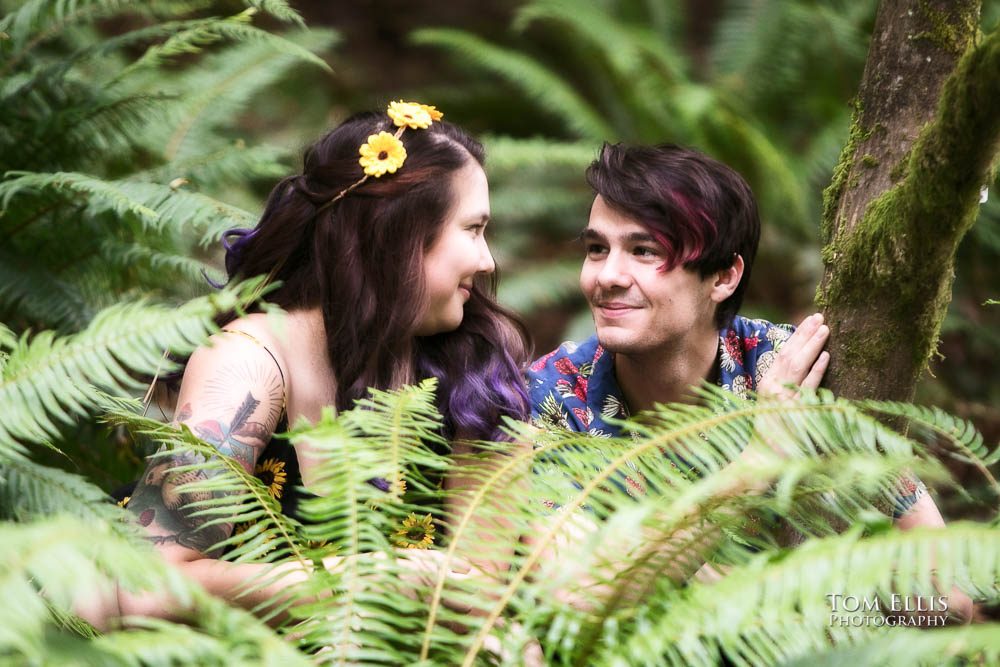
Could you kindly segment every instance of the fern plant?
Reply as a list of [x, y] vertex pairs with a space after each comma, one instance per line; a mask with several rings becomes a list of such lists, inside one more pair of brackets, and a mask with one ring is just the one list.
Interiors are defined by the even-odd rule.
[[[151, 298], [176, 304], [205, 293], [206, 276], [220, 279], [214, 248], [223, 230], [255, 225], [257, 200], [248, 190], [254, 180], [287, 174], [290, 148], [248, 144], [239, 136], [238, 117], [259, 95], [298, 67], [329, 70], [317, 53], [329, 48], [338, 38], [332, 31], [306, 31], [298, 14], [284, 2], [251, 2], [231, 16], [211, 15], [217, 4], [206, 1], [134, 3], [100, 0], [32, 0], [0, 3], [0, 227], [7, 241], [0, 255], [0, 318], [14, 334], [44, 330], [67, 335], [83, 330], [101, 314], [117, 326], [126, 311], [103, 311], [110, 305]], [[90, 419], [60, 420], [59, 430], [71, 453], [91, 451], [81, 462], [107, 486], [136, 475], [140, 462], [124, 443], [114, 448]], [[261, 17], [290, 26], [282, 35], [255, 25]], [[69, 465], [65, 458], [51, 452], [44, 457], [49, 464]], [[80, 388], [60, 394], [60, 401], [79, 400]], [[149, 322], [161, 317], [153, 310]]]
[[[140, 292], [182, 299], [197, 295], [203, 272], [215, 273], [205, 248], [227, 228], [253, 225], [256, 213], [219, 199], [235, 186], [254, 178], [273, 178], [286, 172], [286, 150], [268, 146], [248, 146], [234, 133], [235, 117], [259, 93], [301, 63], [329, 69], [314, 52], [329, 48], [337, 36], [329, 31], [306, 32], [298, 15], [283, 2], [252, 2], [247, 9], [231, 16], [204, 18], [212, 3], [199, 1], [139, 3], [35, 0], [3, 4], [0, 47], [0, 174], [1, 225], [8, 241], [1, 261], [0, 318], [16, 330], [51, 328], [65, 333], [79, 330], [103, 307]], [[256, 14], [295, 24], [296, 29], [283, 37], [252, 25]], [[110, 36], [102, 34], [99, 22], [115, 20], [133, 28]]]
[[[55, 659], [68, 644], [102, 657], [111, 653], [127, 664], [175, 657], [181, 662], [213, 661], [240, 638], [242, 658], [255, 665], [279, 649], [297, 652], [292, 661], [343, 664], [517, 664], [534, 659], [553, 664], [716, 664], [724, 656], [739, 664], [765, 665], [883, 655], [902, 641], [875, 625], [831, 625], [830, 593], [888, 600], [893, 595], [939, 595], [955, 586], [982, 600], [995, 601], [1000, 591], [1000, 536], [991, 525], [957, 524], [944, 531], [894, 532], [885, 517], [900, 473], [915, 470], [928, 480], [946, 475], [922, 444], [873, 418], [887, 413], [948, 436], [956, 447], [986, 467], [996, 459], [967, 424], [937, 411], [892, 404], [853, 404], [822, 393], [792, 404], [742, 401], [708, 388], [701, 406], [667, 405], [629, 425], [634, 437], [607, 439], [509, 424], [514, 441], [535, 443], [531, 448], [504, 443], [479, 443], [484, 463], [462, 458], [462, 475], [475, 481], [469, 488], [445, 492], [430, 480], [460, 464], [440, 451], [432, 380], [418, 387], [374, 395], [355, 409], [291, 431], [291, 444], [307, 439], [319, 458], [319, 496], [305, 502], [306, 526], [282, 516], [260, 482], [192, 436], [140, 416], [126, 404], [111, 406], [110, 418], [175, 449], [188, 449], [217, 474], [189, 488], [230, 492], [190, 507], [217, 522], [258, 520], [253, 529], [230, 538], [228, 559], [310, 570], [310, 576], [257, 607], [276, 627], [272, 631], [235, 610], [191, 596], [198, 611], [191, 628], [147, 621], [139, 644], [129, 631], [88, 638], [66, 617], [69, 599], [82, 588], [39, 581], [15, 590], [32, 614], [34, 633], [50, 640], [27, 645], [10, 639], [0, 644], [0, 653], [19, 659]], [[900, 650], [921, 660], [996, 659], [996, 629], [975, 627], [926, 630]], [[107, 582], [111, 574], [80, 543], [73, 521], [44, 519], [21, 524], [10, 538], [29, 553], [35, 534], [45, 534], [54, 553], [85, 553], [68, 560], [76, 574], [65, 581]], [[97, 521], [124, 533], [113, 552], [124, 564], [119, 578], [128, 588], [149, 588], [155, 579], [129, 579], [133, 564], [158, 558], [136, 541], [130, 526], [109, 515]], [[427, 511], [450, 527], [434, 536], [432, 550], [399, 549], [393, 541], [409, 517]], [[745, 442], [791, 442], [784, 456], [765, 456], [753, 465], [739, 458]], [[775, 516], [788, 520], [812, 538], [792, 551], [779, 546]], [[725, 573], [719, 581], [705, 582], [687, 577], [705, 561]], [[44, 567], [25, 557], [12, 571], [25, 580]], [[373, 476], [409, 482], [384, 492], [368, 482]], [[277, 570], [266, 570], [247, 590], [275, 584]], [[698, 474], [670, 465], [670, 459], [686, 461]]]

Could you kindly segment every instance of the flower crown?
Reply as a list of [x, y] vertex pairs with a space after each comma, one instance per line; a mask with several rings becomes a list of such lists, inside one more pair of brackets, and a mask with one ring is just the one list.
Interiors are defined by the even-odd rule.
[[394, 134], [384, 131], [369, 136], [366, 142], [359, 147], [359, 164], [364, 168], [364, 176], [346, 188], [328, 202], [321, 206], [319, 210], [327, 208], [367, 181], [369, 177], [379, 178], [387, 173], [395, 173], [405, 162], [407, 154], [400, 137], [406, 129], [426, 129], [435, 121], [442, 120], [443, 114], [434, 107], [418, 103], [398, 101], [388, 103], [387, 114], [398, 128]]

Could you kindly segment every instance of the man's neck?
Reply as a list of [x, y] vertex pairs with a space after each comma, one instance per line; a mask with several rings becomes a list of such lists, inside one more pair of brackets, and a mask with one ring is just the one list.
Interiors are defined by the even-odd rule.
[[694, 402], [692, 388], [709, 379], [715, 365], [718, 349], [718, 331], [712, 330], [690, 335], [668, 347], [640, 354], [616, 353], [614, 361], [616, 379], [632, 414], [650, 409], [657, 403]]

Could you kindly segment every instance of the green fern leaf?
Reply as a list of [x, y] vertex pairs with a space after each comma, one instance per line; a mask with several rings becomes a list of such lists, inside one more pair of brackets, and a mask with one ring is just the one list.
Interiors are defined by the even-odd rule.
[[142, 386], [132, 373], [150, 375], [165, 368], [162, 358], [165, 350], [185, 355], [201, 343], [214, 328], [211, 319], [217, 313], [232, 310], [256, 297], [257, 283], [246, 283], [210, 296], [194, 300], [178, 308], [137, 304], [125, 304], [109, 308], [99, 313], [85, 330], [72, 336], [57, 338], [50, 332], [42, 332], [29, 339], [25, 335], [11, 352], [0, 379], [0, 404], [5, 405], [5, 418], [0, 427], [0, 451], [20, 451], [20, 441], [42, 441], [58, 435], [58, 423], [69, 423], [97, 404], [98, 399], [90, 387], [95, 385], [112, 392], [125, 392]]
[[503, 77], [522, 89], [542, 107], [559, 118], [572, 130], [580, 136], [593, 140], [602, 140], [614, 136], [613, 130], [600, 116], [573, 88], [550, 70], [536, 61], [515, 51], [504, 49], [462, 32], [448, 29], [421, 29], [411, 34], [415, 44], [436, 46], [461, 55], [466, 59]]

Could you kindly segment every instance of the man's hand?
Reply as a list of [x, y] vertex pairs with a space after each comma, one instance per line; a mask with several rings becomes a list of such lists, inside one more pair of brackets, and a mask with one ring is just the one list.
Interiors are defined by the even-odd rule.
[[757, 393], [762, 397], [791, 398], [795, 393], [786, 386], [791, 384], [812, 389], [818, 388], [829, 362], [830, 354], [823, 350], [829, 336], [829, 329], [823, 322], [823, 314], [817, 313], [804, 319], [793, 335], [784, 343], [771, 366], [761, 379], [757, 387]]

